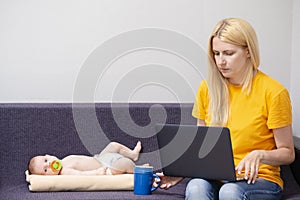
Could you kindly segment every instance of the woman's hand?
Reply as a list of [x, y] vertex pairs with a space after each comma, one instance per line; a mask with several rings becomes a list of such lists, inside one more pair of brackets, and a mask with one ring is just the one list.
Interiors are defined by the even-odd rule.
[[254, 150], [244, 157], [236, 167], [235, 169], [239, 175], [242, 172], [243, 168], [245, 172], [244, 179], [247, 180], [248, 180], [248, 184], [252, 183], [256, 183], [255, 182], [257, 178], [259, 168], [263, 155], [262, 151], [258, 150]]
[[[175, 185], [183, 179], [182, 177], [176, 177], [164, 176], [164, 174], [162, 173], [156, 173], [160, 178], [161, 183], [160, 188], [163, 189], [168, 189], [173, 186]], [[153, 184], [154, 187], [157, 187], [158, 185], [158, 181], [156, 178]]]
[[293, 162], [295, 158], [294, 146], [293, 141], [292, 130], [291, 125], [280, 128], [273, 129], [275, 144], [276, 142], [276, 149], [270, 150], [254, 150], [244, 157], [236, 167], [237, 172], [239, 175], [244, 168], [245, 174], [244, 178], [250, 183], [255, 183], [258, 173], [259, 167], [261, 163], [276, 166], [285, 165], [289, 164]]

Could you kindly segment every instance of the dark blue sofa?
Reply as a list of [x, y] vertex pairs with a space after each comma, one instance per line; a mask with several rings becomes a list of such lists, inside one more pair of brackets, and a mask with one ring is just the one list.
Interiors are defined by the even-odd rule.
[[[9, 200], [17, 200], [22, 199], [26, 200], [43, 199], [68, 199], [77, 200], [87, 199], [91, 200], [104, 199], [184, 199], [184, 192], [188, 179], [185, 179], [177, 185], [168, 190], [161, 190], [159, 189], [149, 196], [140, 196], [134, 195], [132, 191], [103, 191], [81, 192], [29, 192], [24, 173], [27, 168], [28, 161], [32, 156], [49, 153], [62, 157], [71, 154], [78, 154], [91, 155], [95, 151], [99, 151], [106, 145], [108, 141], [115, 141], [123, 143], [132, 148], [138, 140], [142, 141], [143, 148], [140, 163], [148, 162], [155, 167], [156, 171], [160, 168], [159, 155], [157, 152], [157, 144], [154, 124], [158, 123], [185, 124], [196, 124], [196, 120], [191, 116], [192, 104], [152, 104], [144, 103], [118, 104], [100, 103], [95, 105], [89, 104], [0, 104], [0, 139], [1, 143], [0, 148], [1, 153], [0, 162], [0, 199]], [[295, 138], [297, 157], [295, 162], [289, 166], [282, 166], [282, 173], [285, 183], [285, 188], [283, 199], [300, 199], [300, 155], [299, 148], [300, 142], [298, 138]], [[99, 138], [99, 130], [95, 122], [101, 127], [101, 133]], [[126, 134], [129, 132], [135, 132], [134, 135]], [[132, 119], [131, 123], [128, 118]]]

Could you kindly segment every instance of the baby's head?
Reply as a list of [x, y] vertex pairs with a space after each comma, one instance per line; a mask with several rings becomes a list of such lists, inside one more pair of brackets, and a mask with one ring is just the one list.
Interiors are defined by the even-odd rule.
[[56, 160], [58, 160], [58, 158], [54, 156], [49, 155], [46, 155], [42, 156], [36, 156], [32, 158], [29, 162], [28, 166], [28, 170], [30, 174], [45, 175], [58, 175], [60, 171], [53, 171], [51, 168], [51, 163]]

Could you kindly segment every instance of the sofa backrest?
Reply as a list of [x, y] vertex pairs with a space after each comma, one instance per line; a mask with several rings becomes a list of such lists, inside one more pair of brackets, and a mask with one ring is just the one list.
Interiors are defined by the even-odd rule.
[[149, 163], [157, 169], [160, 167], [159, 156], [157, 150], [157, 143], [155, 135], [155, 123], [186, 124], [196, 124], [196, 120], [191, 116], [192, 104], [175, 104], [170, 103], [164, 104], [140, 103], [122, 104], [99, 103], [95, 104], [28, 104], [0, 104], [0, 137], [1, 144], [0, 149], [1, 153], [0, 164], [0, 168], [1, 178], [14, 178], [18, 180], [24, 181], [24, 172], [27, 168], [27, 164], [30, 158], [36, 155], [51, 154], [55, 155], [61, 158], [71, 154], [75, 154], [92, 155], [99, 152], [107, 145], [109, 141], [116, 141], [122, 143], [131, 148], [133, 148], [138, 140], [142, 141], [143, 151], [139, 163]]

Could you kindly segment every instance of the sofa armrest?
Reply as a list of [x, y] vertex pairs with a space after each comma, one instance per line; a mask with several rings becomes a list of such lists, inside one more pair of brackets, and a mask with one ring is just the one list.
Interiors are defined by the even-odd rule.
[[300, 150], [300, 137], [295, 136], [293, 137], [294, 141], [294, 145], [296, 149]]
[[295, 179], [300, 186], [300, 138], [295, 136], [294, 135], [294, 139], [295, 155], [295, 160], [290, 166], [293, 173]]

